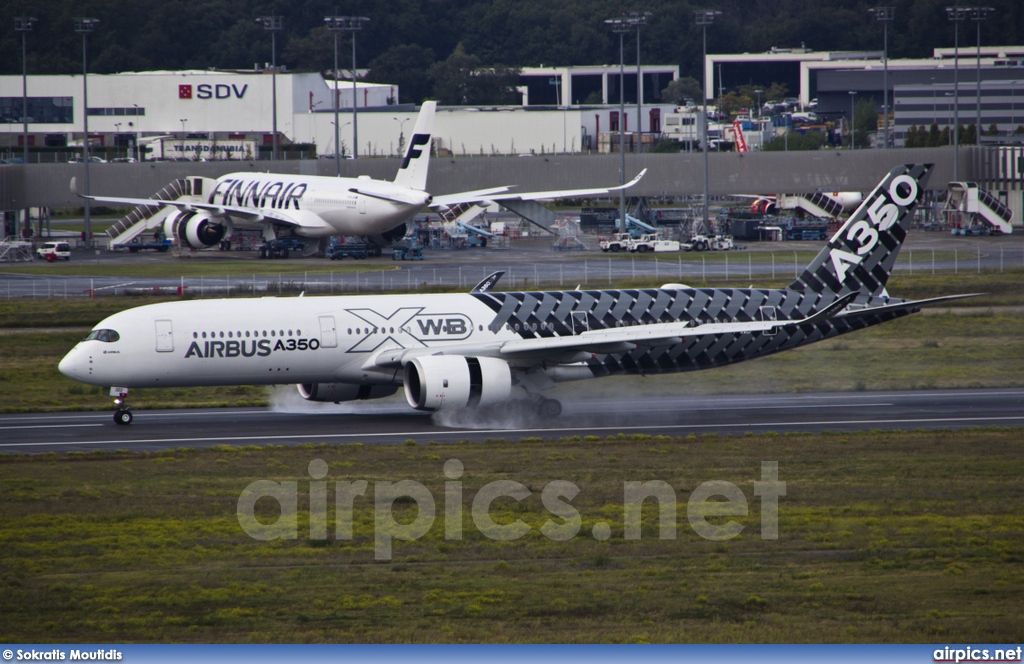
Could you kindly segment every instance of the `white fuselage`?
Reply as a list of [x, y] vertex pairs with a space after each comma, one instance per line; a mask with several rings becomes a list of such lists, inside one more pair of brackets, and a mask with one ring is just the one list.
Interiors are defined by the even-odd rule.
[[[220, 177], [206, 198], [207, 204], [250, 209], [271, 219], [278, 215], [296, 220], [295, 234], [305, 237], [325, 237], [333, 235], [370, 235], [385, 232], [409, 220], [426, 207], [432, 197], [426, 192], [367, 177], [347, 178], [256, 173], [232, 173]], [[235, 219], [235, 223], [245, 225], [245, 221]]]
[[117, 341], [94, 339], [79, 342], [60, 363], [61, 374], [88, 384], [136, 388], [211, 385], [316, 383], [402, 384], [401, 368], [379, 368], [373, 361], [380, 351], [399, 349], [438, 349], [456, 343], [496, 343], [516, 338], [512, 331], [489, 329], [495, 312], [468, 294], [440, 295], [339, 296], [190, 301], [156, 304], [131, 309], [106, 318], [95, 329], [116, 331]]

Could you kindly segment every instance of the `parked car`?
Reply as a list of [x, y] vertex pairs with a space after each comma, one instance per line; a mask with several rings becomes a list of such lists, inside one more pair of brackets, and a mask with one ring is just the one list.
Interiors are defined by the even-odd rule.
[[37, 249], [37, 256], [50, 262], [57, 260], [70, 260], [71, 254], [71, 248], [69, 243], [65, 241], [47, 241], [43, 246]]

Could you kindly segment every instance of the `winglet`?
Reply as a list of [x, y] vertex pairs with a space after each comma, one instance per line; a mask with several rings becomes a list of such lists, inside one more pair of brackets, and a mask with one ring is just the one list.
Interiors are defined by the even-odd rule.
[[73, 176], [70, 181], [70, 190], [72, 194], [76, 195], [80, 195], [77, 188], [77, 177]]
[[486, 277], [473, 288], [470, 292], [473, 293], [482, 293], [491, 291], [496, 284], [503, 275], [505, 271], [497, 271]]
[[626, 184], [615, 187], [608, 189], [611, 191], [615, 191], [623, 189], [627, 189], [635, 185], [643, 178], [646, 173], [648, 169], [644, 168], [635, 178]]

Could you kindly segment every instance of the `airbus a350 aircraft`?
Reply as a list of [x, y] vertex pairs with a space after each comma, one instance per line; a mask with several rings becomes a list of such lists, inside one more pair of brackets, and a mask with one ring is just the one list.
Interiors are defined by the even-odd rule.
[[133, 418], [124, 400], [129, 388], [216, 385], [295, 383], [304, 399], [335, 402], [388, 397], [402, 387], [410, 407], [422, 410], [481, 407], [513, 401], [529, 405], [547, 417], [560, 415], [561, 403], [545, 395], [559, 382], [623, 374], [654, 374], [709, 369], [801, 346], [905, 316], [928, 304], [966, 296], [911, 301], [890, 297], [884, 288], [931, 169], [929, 164], [894, 167], [794, 283], [783, 289], [697, 289], [677, 284], [648, 289], [535, 292], [493, 292], [497, 272], [468, 293], [201, 300], [156, 304], [130, 309], [105, 319], [59, 363], [61, 373], [80, 382], [109, 387], [118, 398], [115, 422], [128, 425]]
[[[346, 178], [241, 172], [226, 174], [204, 186], [205, 178], [190, 178], [190, 198], [173, 201], [102, 196], [87, 197], [98, 202], [140, 206], [173, 207], [177, 209], [164, 221], [164, 235], [181, 245], [199, 249], [216, 245], [231, 234], [232, 227], [261, 229], [267, 241], [286, 235], [295, 235], [306, 238], [322, 238], [334, 235], [376, 236], [395, 229], [427, 209], [442, 211], [460, 204], [510, 200], [534, 200], [601, 196], [634, 186], [645, 173], [646, 169], [630, 182], [617, 187], [533, 192], [513, 192], [510, 185], [433, 197], [426, 190], [436, 101], [427, 101], [423, 105], [398, 172], [393, 182], [372, 179], [368, 176]], [[195, 202], [197, 197], [206, 201]]]

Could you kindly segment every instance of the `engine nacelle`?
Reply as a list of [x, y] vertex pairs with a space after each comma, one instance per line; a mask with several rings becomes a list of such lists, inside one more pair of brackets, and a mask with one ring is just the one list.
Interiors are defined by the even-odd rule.
[[486, 406], [501, 403], [509, 399], [512, 384], [510, 367], [504, 360], [484, 357], [445, 356], [419, 356], [406, 364], [404, 370], [404, 382], [405, 394], [409, 405], [418, 410], [436, 410], [442, 408], [457, 408]]
[[348, 401], [374, 399], [387, 397], [396, 394], [398, 386], [368, 385], [363, 385], [343, 383], [312, 383], [310, 384], [297, 384], [299, 394], [307, 401], [339, 403], [343, 401]]
[[777, 210], [777, 207], [775, 202], [769, 199], [765, 199], [758, 199], [751, 203], [750, 209], [751, 213], [758, 214], [775, 214]]
[[165, 236], [176, 238], [181, 246], [189, 246], [193, 248], [200, 249], [218, 244], [227, 235], [227, 227], [225, 223], [213, 220], [206, 211], [177, 211], [168, 216], [164, 223]]

